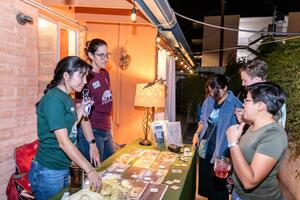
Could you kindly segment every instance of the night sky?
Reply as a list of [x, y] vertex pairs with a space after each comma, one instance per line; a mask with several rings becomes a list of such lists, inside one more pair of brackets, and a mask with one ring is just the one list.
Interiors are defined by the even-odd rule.
[[[280, 17], [288, 14], [288, 12], [300, 12], [300, 0], [247, 0], [249, 1], [241, 0], [225, 0], [225, 15], [238, 15], [238, 14], [242, 17], [269, 16], [273, 16], [275, 5], [277, 11], [277, 15], [280, 19]], [[168, 0], [170, 5], [174, 11], [194, 19], [203, 21], [204, 16], [213, 16], [220, 15], [221, 0]], [[193, 39], [202, 39], [203, 29], [202, 25], [199, 29], [195, 30], [193, 27], [192, 22], [190, 22], [177, 16], [177, 20], [193, 52], [197, 52], [201, 51], [201, 45], [193, 45], [191, 41]]]

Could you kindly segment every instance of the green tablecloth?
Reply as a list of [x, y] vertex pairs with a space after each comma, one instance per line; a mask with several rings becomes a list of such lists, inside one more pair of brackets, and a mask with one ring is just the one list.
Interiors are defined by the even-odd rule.
[[[183, 162], [177, 159], [175, 163], [170, 167], [168, 173], [165, 178], [163, 184], [167, 180], [171, 180], [178, 179], [182, 182], [175, 184], [181, 188], [174, 190], [168, 187], [168, 188], [164, 196], [163, 200], [195, 200], [196, 178], [196, 157], [195, 152], [196, 151], [192, 150], [192, 155], [187, 162]], [[133, 149], [155, 149], [155, 145], [149, 146], [142, 146], [138, 144], [138, 141], [136, 141], [131, 144], [127, 145], [119, 151], [114, 154], [109, 158], [100, 164], [102, 165], [96, 171], [100, 171], [104, 170], [110, 166], [116, 158], [125, 153], [129, 152]], [[53, 198], [54, 200], [61, 199], [64, 191], [62, 191]], [[183, 173], [175, 173], [177, 174], [172, 173], [172, 169], [181, 169]], [[180, 164], [184, 163], [188, 166], [179, 166], [173, 165], [177, 163]], [[191, 147], [191, 145], [185, 145], [185, 147]]]

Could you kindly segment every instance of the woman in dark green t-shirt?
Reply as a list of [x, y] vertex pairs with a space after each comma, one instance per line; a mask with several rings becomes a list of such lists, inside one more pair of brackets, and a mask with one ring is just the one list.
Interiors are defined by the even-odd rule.
[[91, 185], [96, 189], [101, 189], [101, 180], [95, 170], [88, 161], [84, 158], [75, 145], [77, 136], [77, 124], [82, 117], [84, 110], [82, 104], [76, 109], [74, 103], [70, 96], [70, 92], [80, 92], [86, 83], [86, 75], [90, 68], [88, 64], [77, 56], [68, 56], [59, 61], [54, 71], [54, 79], [48, 84], [43, 96], [37, 105], [37, 121], [39, 145], [35, 159], [32, 162], [29, 176], [30, 186], [37, 200], [48, 199], [69, 185], [69, 168], [72, 161], [85, 171]]

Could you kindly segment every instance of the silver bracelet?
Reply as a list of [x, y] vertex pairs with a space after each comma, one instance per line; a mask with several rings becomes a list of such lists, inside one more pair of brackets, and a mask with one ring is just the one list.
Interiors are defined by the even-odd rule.
[[228, 148], [231, 148], [239, 145], [239, 143], [238, 142], [234, 142], [229, 144], [228, 143]]

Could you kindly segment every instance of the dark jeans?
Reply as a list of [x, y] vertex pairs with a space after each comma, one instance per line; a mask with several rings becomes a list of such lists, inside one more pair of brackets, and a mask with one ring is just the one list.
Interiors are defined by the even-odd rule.
[[206, 159], [203, 159], [198, 156], [199, 160], [199, 166], [198, 191], [199, 195], [203, 196], [209, 199], [210, 200], [227, 200], [229, 199], [229, 195], [228, 191], [226, 187], [226, 183], [227, 183], [226, 179], [222, 179], [218, 178], [214, 175], [214, 169], [213, 171], [214, 164], [209, 162], [211, 161], [212, 156], [208, 154], [207, 155]]
[[69, 169], [65, 170], [56, 170], [47, 168], [38, 163], [37, 161], [33, 160], [31, 164], [30, 172], [29, 174], [29, 178], [30, 186], [37, 200], [47, 200], [69, 185]]
[[[99, 152], [101, 162], [102, 161], [103, 161], [112, 155], [115, 151], [114, 147], [113, 142], [112, 136], [110, 130], [108, 131], [92, 128], [93, 132], [96, 142], [97, 147]], [[83, 133], [81, 128], [79, 128], [78, 131], [78, 148], [79, 150], [89, 162], [90, 160], [90, 156], [89, 152], [90, 148], [88, 142], [85, 137]]]

